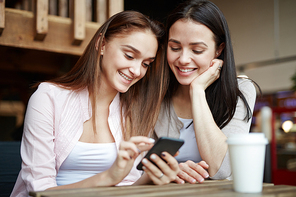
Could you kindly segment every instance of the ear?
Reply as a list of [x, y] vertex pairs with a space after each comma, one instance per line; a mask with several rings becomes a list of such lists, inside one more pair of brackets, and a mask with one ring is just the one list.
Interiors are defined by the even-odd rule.
[[225, 42], [221, 43], [216, 52], [215, 57], [216, 58], [218, 58], [221, 54], [223, 50], [225, 47], [225, 43], [223, 43]]
[[[103, 34], [100, 34], [96, 42], [95, 47], [98, 52], [100, 52], [100, 53], [102, 56], [105, 48], [105, 40], [101, 35]], [[100, 49], [99, 48], [99, 44], [101, 39], [103, 39], [102, 42]]]

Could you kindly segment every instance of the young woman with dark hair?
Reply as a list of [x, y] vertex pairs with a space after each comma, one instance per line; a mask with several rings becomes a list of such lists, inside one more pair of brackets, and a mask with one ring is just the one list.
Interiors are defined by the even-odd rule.
[[21, 149], [22, 167], [11, 196], [28, 196], [28, 192], [35, 190], [76, 188], [121, 185], [142, 184], [150, 182], [157, 184], [165, 184], [174, 181], [179, 170], [178, 164], [175, 158], [167, 153], [163, 154], [161, 158], [154, 154], [151, 158], [158, 167], [154, 165], [147, 159], [143, 161], [145, 167], [144, 174], [135, 168], [142, 158], [141, 151], [150, 150], [154, 141], [146, 137], [154, 127], [160, 107], [164, 89], [162, 84], [163, 66], [154, 64], [163, 33], [162, 27], [142, 14], [134, 11], [125, 11], [117, 14], [108, 19], [98, 30], [88, 45], [83, 54], [71, 71], [56, 79], [39, 84], [35, 93], [31, 96], [26, 113]]
[[164, 63], [168, 71], [164, 72], [165, 76], [168, 80], [168, 88], [162, 106], [159, 118], [155, 128], [155, 138], [167, 136], [185, 139], [185, 143], [181, 148], [177, 158], [181, 170], [176, 181], [179, 183], [186, 181], [193, 183], [198, 182], [203, 182], [205, 178], [220, 179], [230, 178], [231, 172], [226, 141], [228, 135], [232, 133], [248, 133], [250, 128], [252, 114], [256, 97], [256, 90], [251, 80], [247, 79], [238, 79], [236, 71], [232, 46], [227, 22], [219, 8], [211, 2], [206, 0], [190, 0], [179, 5], [168, 17], [166, 27], [167, 34], [165, 40], [166, 58]]

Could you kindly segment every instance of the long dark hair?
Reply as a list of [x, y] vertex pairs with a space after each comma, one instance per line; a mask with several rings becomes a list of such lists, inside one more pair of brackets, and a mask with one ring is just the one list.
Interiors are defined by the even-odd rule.
[[[213, 32], [217, 50], [221, 43], [225, 43], [225, 47], [218, 58], [224, 61], [223, 66], [221, 70], [220, 77], [206, 89], [206, 99], [215, 121], [219, 128], [221, 129], [227, 125], [233, 117], [235, 112], [237, 102], [239, 97], [242, 99], [247, 109], [245, 120], [249, 120], [252, 116], [252, 112], [248, 104], [246, 99], [238, 87], [237, 77], [233, 52], [229, 29], [225, 18], [223, 14], [217, 6], [211, 2], [206, 0], [189, 0], [179, 5], [168, 17], [166, 25], [166, 37], [165, 41], [167, 46], [169, 30], [172, 25], [177, 21], [181, 19], [188, 19], [202, 24], [209, 28]], [[169, 103], [172, 97], [180, 84], [179, 84], [172, 71], [170, 69], [169, 79], [170, 77], [169, 87], [164, 100]], [[166, 67], [169, 68], [168, 63], [165, 62]]]
[[[103, 39], [109, 40], [119, 35], [127, 35], [133, 31], [149, 31], [154, 34], [158, 42], [158, 47], [161, 48], [160, 44], [164, 34], [164, 30], [161, 24], [156, 21], [153, 21], [146, 16], [136, 11], [123, 11], [112, 16], [99, 28], [88, 45], [80, 58], [72, 69], [62, 77], [48, 81], [55, 84], [74, 91], [78, 91], [82, 89], [87, 88], [89, 92], [92, 108], [93, 124], [95, 132], [96, 130], [95, 122], [96, 106], [96, 91], [100, 85], [101, 75], [101, 60], [100, 51]], [[121, 106], [125, 121], [122, 120], [122, 125], [123, 131], [125, 131], [123, 136], [127, 139], [134, 135], [148, 135], [149, 131], [154, 127], [160, 107], [161, 100], [163, 97], [165, 91], [162, 84], [162, 74], [164, 66], [153, 63], [151, 67], [147, 71], [146, 75], [129, 89], [126, 93], [120, 95], [121, 102]]]

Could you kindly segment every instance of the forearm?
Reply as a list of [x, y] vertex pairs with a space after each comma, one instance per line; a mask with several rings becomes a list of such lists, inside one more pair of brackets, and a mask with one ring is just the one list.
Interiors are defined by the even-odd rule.
[[148, 175], [145, 173], [132, 185], [139, 185], [152, 184], [152, 182]]
[[192, 94], [191, 100], [192, 104], [192, 109], [194, 126], [197, 144], [201, 157], [209, 165], [209, 169], [208, 169], [210, 176], [214, 176], [219, 169], [223, 160], [227, 150], [226, 137], [216, 124], [214, 120], [211, 112], [207, 103], [204, 90], [195, 90]]
[[78, 188], [88, 188], [92, 187], [109, 186], [113, 186], [117, 184], [118, 183], [113, 180], [112, 179], [108, 173], [108, 171], [104, 171], [93, 176], [78, 182], [66, 185], [64, 185], [48, 188], [47, 190], [67, 189]]

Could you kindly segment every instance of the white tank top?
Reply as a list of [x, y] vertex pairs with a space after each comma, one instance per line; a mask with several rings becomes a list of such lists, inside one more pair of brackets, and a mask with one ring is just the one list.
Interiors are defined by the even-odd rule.
[[116, 159], [117, 155], [117, 149], [115, 143], [86, 143], [78, 141], [74, 148], [65, 160], [61, 166], [56, 177], [57, 185], [64, 185], [73, 183], [78, 182], [110, 168]]
[[[182, 121], [183, 125], [184, 125], [182, 129], [181, 127], [180, 133], [180, 137], [179, 138], [184, 140], [185, 142], [181, 148], [179, 150], [179, 155], [175, 157], [179, 163], [181, 162], [185, 162], [188, 160], [194, 161], [196, 163], [201, 161], [202, 160], [197, 146], [195, 133], [194, 129], [193, 124], [189, 125], [192, 121], [192, 119], [186, 119], [180, 118], [178, 117], [179, 120]], [[190, 125], [189, 127], [187, 126]], [[187, 129], [185, 128], [188, 127]]]

